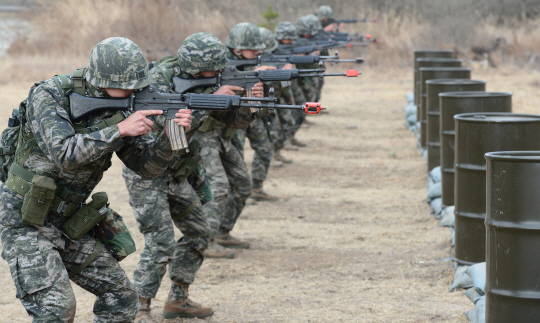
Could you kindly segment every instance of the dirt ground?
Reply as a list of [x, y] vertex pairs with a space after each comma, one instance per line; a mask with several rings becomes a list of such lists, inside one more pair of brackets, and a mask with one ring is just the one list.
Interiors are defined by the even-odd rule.
[[[448, 229], [439, 227], [425, 202], [427, 191], [425, 161], [418, 152], [413, 134], [404, 127], [405, 94], [412, 91], [412, 69], [393, 70], [389, 68], [384, 72], [368, 67], [358, 79], [335, 78], [326, 81], [322, 102], [330, 114], [308, 118], [316, 124], [301, 130], [297, 136], [309, 146], [284, 155], [295, 160], [291, 165], [270, 170], [266, 191], [284, 197], [276, 202], [247, 206], [232, 233], [253, 243], [251, 249], [240, 252], [233, 260], [206, 259], [191, 290], [192, 299], [214, 308], [215, 314], [207, 322], [466, 322], [463, 312], [474, 306], [461, 292], [447, 292], [454, 275], [449, 261], [441, 261], [452, 255]], [[514, 112], [539, 113], [540, 85], [538, 71], [508, 70], [473, 70], [473, 79], [486, 79], [488, 91], [514, 91]], [[111, 198], [111, 206], [123, 215], [137, 243], [138, 251], [120, 264], [131, 277], [143, 246], [143, 237], [138, 231], [128, 201], [128, 194], [121, 176], [121, 165], [117, 158], [96, 191], [106, 190]], [[3, 259], [0, 263], [0, 322], [31, 322], [16, 297], [7, 263]], [[0, 85], [1, 125], [5, 125], [9, 113], [27, 93], [30, 84], [12, 83]], [[91, 322], [94, 296], [73, 285], [78, 303], [76, 322]], [[171, 282], [164, 278], [164, 283], [153, 305], [155, 315], [158, 319]], [[246, 159], [251, 162], [252, 151], [248, 149]], [[200, 322], [179, 319], [166, 322]]]

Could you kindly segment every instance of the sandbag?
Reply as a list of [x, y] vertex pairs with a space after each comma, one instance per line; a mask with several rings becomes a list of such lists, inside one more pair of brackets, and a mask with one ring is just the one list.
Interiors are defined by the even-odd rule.
[[477, 323], [476, 316], [476, 308], [474, 308], [464, 313], [471, 323]]
[[450, 238], [451, 246], [454, 247], [455, 239], [455, 232], [454, 228], [451, 228], [451, 234]]
[[466, 272], [466, 270], [470, 267], [468, 266], [460, 266], [456, 269], [455, 274], [455, 276], [454, 281], [449, 290], [451, 292], [453, 292], [459, 288], [460, 289], [467, 289], [473, 287], [473, 284], [472, 279]]
[[442, 167], [438, 166], [434, 168], [429, 172], [428, 177], [429, 180], [434, 183], [441, 183], [442, 174], [441, 173], [441, 168]]
[[454, 226], [455, 219], [454, 214], [453, 212], [449, 213], [444, 211], [449, 208], [443, 208], [441, 211], [441, 221], [439, 222], [439, 226], [444, 227], [449, 227], [453, 228]]
[[441, 183], [440, 182], [433, 184], [429, 185], [427, 198], [430, 201], [436, 198], [440, 198], [441, 196]]
[[475, 300], [482, 296], [476, 290], [476, 288], [472, 287], [468, 289], [467, 290], [464, 294], [467, 298], [469, 298], [473, 304]]
[[485, 288], [486, 280], [486, 264], [484, 261], [483, 263], [479, 263], [469, 267], [466, 271], [466, 274], [470, 277], [471, 277], [473, 285], [476, 290], [481, 296], [485, 295], [484, 286]]
[[476, 323], [485, 323], [485, 316], [486, 312], [485, 303], [485, 296], [482, 296], [476, 300], [475, 305]]
[[409, 105], [414, 105], [414, 93], [407, 93], [405, 96], [407, 101]]
[[436, 217], [439, 216], [442, 209], [442, 200], [440, 197], [433, 200], [429, 203], [432, 210]]

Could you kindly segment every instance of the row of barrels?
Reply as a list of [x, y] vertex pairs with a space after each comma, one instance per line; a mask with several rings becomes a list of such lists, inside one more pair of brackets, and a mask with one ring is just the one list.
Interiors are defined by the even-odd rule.
[[486, 261], [486, 322], [540, 322], [540, 256], [535, 256], [540, 244], [540, 115], [512, 113], [512, 92], [486, 92], [486, 80], [471, 80], [471, 68], [461, 67], [462, 61], [454, 58], [451, 50], [419, 50], [414, 52], [414, 90], [418, 124], [420, 128], [420, 146], [427, 150], [427, 172], [439, 166], [441, 170], [442, 205], [447, 206], [454, 205], [455, 219], [455, 261], [461, 265], [471, 265]]

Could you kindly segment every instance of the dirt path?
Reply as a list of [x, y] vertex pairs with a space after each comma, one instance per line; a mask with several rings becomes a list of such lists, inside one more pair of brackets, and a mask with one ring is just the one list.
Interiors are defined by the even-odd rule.
[[[453, 273], [448, 261], [438, 261], [450, 256], [449, 230], [438, 226], [425, 203], [426, 189], [425, 162], [418, 153], [413, 135], [403, 126], [405, 101], [404, 94], [411, 91], [412, 80], [409, 69], [383, 73], [367, 69], [360, 79], [347, 82], [343, 79], [326, 82], [322, 103], [329, 108], [330, 114], [310, 118], [317, 124], [299, 131], [299, 138], [309, 144], [298, 152], [284, 152], [295, 161], [286, 167], [271, 170], [266, 188], [271, 193], [286, 197], [278, 202], [248, 206], [233, 233], [252, 242], [252, 249], [241, 252], [234, 260], [206, 260], [191, 291], [193, 300], [212, 306], [216, 313], [208, 322], [466, 322], [462, 313], [474, 306], [460, 292], [448, 293]], [[501, 72], [473, 72], [474, 78], [488, 79], [488, 90], [509, 90], [515, 93], [514, 112], [540, 113], [535, 105], [539, 98], [537, 75], [509, 70]], [[119, 161], [117, 159], [98, 189], [107, 190], [112, 201], [111, 206], [125, 217], [136, 240], [139, 253], [143, 246], [143, 240], [136, 227], [128, 201]], [[4, 292], [0, 294], [0, 322], [31, 322], [16, 297], [6, 261], [0, 261], [0, 282]], [[0, 100], [3, 104], [0, 121], [4, 125], [9, 112], [27, 92], [28, 84], [0, 85]], [[77, 322], [91, 322], [94, 296], [75, 286], [78, 303]], [[153, 304], [158, 315], [171, 283], [166, 280]], [[121, 264], [131, 277], [139, 254], [128, 257]], [[252, 151], [248, 150], [247, 161], [251, 160]]]

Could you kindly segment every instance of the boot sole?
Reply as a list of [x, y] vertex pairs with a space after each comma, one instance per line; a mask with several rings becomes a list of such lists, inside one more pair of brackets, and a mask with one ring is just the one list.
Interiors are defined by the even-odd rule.
[[248, 249], [250, 248], [250, 244], [234, 245], [223, 244], [216, 241], [216, 243], [217, 243], [226, 248], [233, 249]]
[[214, 313], [213, 311], [210, 313], [206, 315], [198, 315], [200, 316], [184, 313], [178, 313], [162, 311], [164, 312], [162, 314], [164, 318], [169, 319], [182, 317], [185, 318], [204, 318], [212, 316]]

